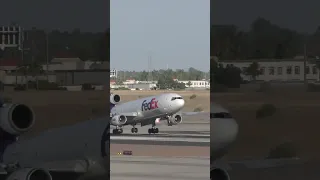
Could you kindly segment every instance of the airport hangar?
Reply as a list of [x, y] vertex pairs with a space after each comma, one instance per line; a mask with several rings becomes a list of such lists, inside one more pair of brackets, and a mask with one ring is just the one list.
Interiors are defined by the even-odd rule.
[[[224, 68], [228, 65], [232, 65], [239, 68], [243, 71], [253, 63], [251, 62], [257, 62], [261, 68], [262, 74], [257, 77], [256, 80], [261, 81], [274, 81], [291, 82], [304, 81], [304, 73], [306, 73], [306, 79], [309, 81], [319, 81], [319, 70], [316, 65], [316, 62], [320, 60], [314, 58], [310, 59], [306, 62], [306, 68], [303, 68], [305, 62], [303, 58], [296, 57], [291, 59], [269, 59], [247, 60], [218, 60], [218, 62], [222, 64]], [[250, 81], [251, 77], [241, 74], [244, 80]]]

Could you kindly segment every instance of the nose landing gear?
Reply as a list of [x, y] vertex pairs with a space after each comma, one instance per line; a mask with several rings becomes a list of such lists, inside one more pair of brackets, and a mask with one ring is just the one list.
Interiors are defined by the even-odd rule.
[[113, 134], [122, 134], [123, 133], [123, 129], [122, 128], [117, 126], [116, 129], [113, 129]]
[[122, 134], [123, 133], [123, 129], [113, 129], [113, 134]]

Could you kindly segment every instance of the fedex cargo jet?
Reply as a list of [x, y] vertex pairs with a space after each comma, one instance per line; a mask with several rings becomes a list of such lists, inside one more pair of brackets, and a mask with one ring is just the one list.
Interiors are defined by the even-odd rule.
[[132, 125], [133, 127], [131, 130], [132, 133], [137, 133], [138, 129], [135, 127], [137, 124], [141, 124], [141, 126], [152, 125], [152, 128], [148, 129], [149, 134], [153, 133], [154, 134], [159, 132], [158, 128], [155, 128], [156, 124], [156, 120], [167, 120], [168, 125], [174, 125], [178, 124], [182, 122], [182, 117], [180, 111], [184, 106], [185, 102], [183, 98], [179, 95], [175, 93], [167, 93], [154, 96], [152, 96], [140, 99], [119, 104], [120, 100], [120, 96], [116, 94], [110, 94], [110, 102], [111, 106], [110, 115], [110, 124], [117, 127], [113, 130], [113, 134], [121, 134], [123, 131], [122, 127], [126, 125]]

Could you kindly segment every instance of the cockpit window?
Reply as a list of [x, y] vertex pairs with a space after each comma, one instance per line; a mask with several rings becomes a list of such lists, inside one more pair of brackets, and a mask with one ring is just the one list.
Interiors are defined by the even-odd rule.
[[184, 99], [181, 97], [172, 97], [171, 101], [173, 101], [177, 99]]
[[210, 113], [210, 118], [222, 118], [220, 119], [227, 118], [232, 118], [231, 114], [226, 112], [220, 112], [218, 113]]

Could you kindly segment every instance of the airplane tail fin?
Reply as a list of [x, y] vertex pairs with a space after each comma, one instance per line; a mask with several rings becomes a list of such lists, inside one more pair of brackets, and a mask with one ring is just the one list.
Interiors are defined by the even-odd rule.
[[3, 160], [3, 154], [6, 148], [11, 144], [17, 141], [18, 140], [18, 136], [14, 135], [12, 135], [2, 130], [0, 130], [0, 162], [4, 161]]
[[110, 104], [110, 110], [115, 107], [115, 104], [111, 103]]

